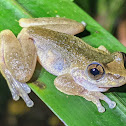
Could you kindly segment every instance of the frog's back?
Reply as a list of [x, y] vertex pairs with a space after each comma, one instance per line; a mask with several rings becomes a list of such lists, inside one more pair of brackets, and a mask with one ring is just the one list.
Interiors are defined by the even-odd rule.
[[96, 61], [101, 60], [97, 58], [100, 57], [104, 57], [105, 61], [102, 60], [102, 62], [109, 62], [109, 60], [112, 60], [109, 55], [109, 53], [106, 57], [106, 53], [102, 51], [96, 51], [98, 50], [90, 46], [84, 42], [80, 39], [74, 36], [59, 32], [53, 31], [48, 29], [37, 27], [29, 27], [31, 28], [27, 28], [27, 32], [29, 33], [32, 38], [34, 38], [35, 45], [37, 49], [40, 59], [39, 59], [44, 68], [51, 73], [55, 75], [60, 75], [65, 73], [69, 71], [70, 69], [70, 65], [74, 62], [78, 61], [83, 62], [83, 61], [86, 57], [87, 60], [92, 59], [93, 59]]

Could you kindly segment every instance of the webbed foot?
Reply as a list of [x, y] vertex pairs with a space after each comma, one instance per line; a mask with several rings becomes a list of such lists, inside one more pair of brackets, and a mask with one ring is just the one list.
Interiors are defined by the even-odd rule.
[[10, 72], [10, 71], [6, 69], [5, 72], [7, 82], [11, 92], [12, 96], [15, 101], [19, 100], [20, 97], [22, 97], [22, 98], [25, 102], [28, 107], [32, 107], [34, 104], [32, 100], [30, 99], [28, 95], [31, 91], [31, 90], [27, 84], [26, 83], [22, 83], [13, 78], [13, 77]]
[[110, 109], [113, 109], [116, 105], [117, 104], [113, 101], [112, 101], [106, 96], [100, 92], [92, 92], [87, 91], [83, 92], [80, 96], [84, 97], [86, 100], [91, 101], [97, 106], [99, 112], [103, 113], [104, 111], [105, 113], [105, 109], [102, 105], [100, 101], [101, 100], [105, 101], [109, 106]]

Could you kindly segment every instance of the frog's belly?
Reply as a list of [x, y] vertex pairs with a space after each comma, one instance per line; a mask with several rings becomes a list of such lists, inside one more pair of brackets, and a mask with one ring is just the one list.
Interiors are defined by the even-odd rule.
[[45, 49], [40, 51], [37, 51], [39, 59], [40, 62], [43, 67], [50, 73], [57, 76], [64, 74], [69, 72], [69, 70], [71, 63], [69, 62], [69, 58], [64, 56], [61, 52], [53, 48], [48, 48], [47, 50], [47, 47], [45, 51]]

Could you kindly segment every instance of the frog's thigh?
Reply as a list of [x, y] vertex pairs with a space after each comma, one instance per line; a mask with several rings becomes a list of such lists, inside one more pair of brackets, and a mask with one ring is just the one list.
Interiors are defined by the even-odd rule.
[[[21, 82], [26, 82], [31, 78], [35, 68], [37, 56], [34, 44], [33, 45], [33, 40], [30, 40], [24, 39], [23, 34], [22, 37], [18, 37], [18, 40], [15, 36], [10, 30], [6, 30], [1, 32], [2, 40], [1, 40], [4, 45], [3, 47], [4, 53], [4, 59], [7, 67], [15, 79]], [[23, 32], [25, 35], [25, 36], [27, 35]]]
[[97, 48], [108, 53], [110, 52], [102, 45]]
[[74, 35], [79, 33], [83, 31], [85, 27], [83, 24], [70, 19], [62, 18], [52, 17], [50, 18], [39, 18], [25, 19], [23, 18], [19, 20], [19, 23], [21, 27], [25, 27], [36, 26], [41, 26], [43, 28], [51, 29], [51, 30], [65, 33]]
[[17, 38], [20, 44], [22, 51], [24, 57], [25, 63], [23, 63], [25, 66], [25, 70], [23, 71], [27, 71], [27, 75], [26, 73], [27, 78], [26, 78], [25, 82], [29, 81], [32, 76], [34, 72], [37, 60], [37, 54], [35, 46], [33, 41], [30, 37], [29, 34], [26, 33], [26, 29], [24, 29], [26, 28], [22, 29], [20, 33], [18, 34]]

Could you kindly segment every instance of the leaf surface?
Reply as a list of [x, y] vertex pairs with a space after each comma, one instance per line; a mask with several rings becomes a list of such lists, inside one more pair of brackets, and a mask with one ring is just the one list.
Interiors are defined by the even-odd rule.
[[[42, 99], [49, 108], [67, 125], [72, 126], [88, 126], [86, 125], [93, 126], [117, 126], [122, 125], [120, 126], [125, 126], [126, 122], [126, 99], [125, 86], [123, 86], [123, 89], [124, 93], [106, 93], [106, 95], [117, 103], [117, 107], [112, 110], [108, 108], [107, 104], [103, 102], [102, 103], [106, 108], [106, 112], [104, 113], [99, 113], [95, 105], [91, 102], [87, 101], [83, 98], [78, 96], [69, 96], [65, 94], [62, 93], [56, 89], [53, 83], [55, 76], [52, 75], [38, 65], [34, 74], [33, 79], [36, 78], [38, 79], [33, 83], [29, 84], [33, 91], [38, 95], [40, 99]], [[57, 16], [69, 18], [77, 21], [80, 22], [84, 21], [87, 25], [86, 29], [90, 32], [90, 36], [83, 37], [83, 40], [87, 43], [95, 47], [97, 47], [101, 45], [104, 45], [108, 50], [112, 52], [117, 51], [126, 52], [126, 50], [124, 46], [117, 41], [119, 40], [116, 39], [109, 33], [105, 30], [93, 19], [86, 13], [70, 0], [0, 0], [0, 31], [5, 29], [9, 29], [13, 31], [16, 36], [19, 32], [20, 32], [21, 28], [18, 24], [18, 20], [21, 18], [25, 18], [50, 17], [55, 17]], [[37, 86], [40, 85], [42, 86]]]

